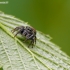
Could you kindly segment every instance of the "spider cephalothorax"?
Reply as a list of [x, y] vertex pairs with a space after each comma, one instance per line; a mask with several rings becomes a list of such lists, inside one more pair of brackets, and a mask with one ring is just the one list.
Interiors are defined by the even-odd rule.
[[30, 40], [31, 40], [31, 41], [28, 47], [29, 47], [31, 44], [33, 48], [34, 43], [36, 43], [36, 30], [33, 28], [29, 26], [20, 26], [15, 28], [12, 30], [13, 34], [16, 30], [17, 31], [15, 35], [14, 36], [14, 37], [18, 35], [16, 34], [21, 34], [21, 35], [26, 37], [26, 40], [24, 41]]

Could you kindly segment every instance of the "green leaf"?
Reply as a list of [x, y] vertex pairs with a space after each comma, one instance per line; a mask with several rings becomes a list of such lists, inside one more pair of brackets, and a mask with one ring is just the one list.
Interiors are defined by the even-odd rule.
[[2, 62], [0, 60], [0, 69], [2, 69]]
[[11, 30], [17, 26], [22, 26], [20, 25], [26, 26], [30, 26], [30, 25], [23, 21], [14, 17], [15, 16], [8, 15], [1, 12], [0, 13], [0, 60], [2, 64], [3, 69], [6, 70], [69, 70], [70, 68], [70, 58], [67, 54], [62, 51], [61, 51], [60, 47], [50, 41], [51, 37], [48, 36], [39, 31], [37, 31], [37, 40], [36, 44], [32, 49], [31, 46], [28, 48], [28, 41], [27, 43], [23, 43], [23, 37], [18, 35], [15, 39], [14, 36], [11, 32]]
[[0, 68], [0, 70], [3, 70], [3, 68]]

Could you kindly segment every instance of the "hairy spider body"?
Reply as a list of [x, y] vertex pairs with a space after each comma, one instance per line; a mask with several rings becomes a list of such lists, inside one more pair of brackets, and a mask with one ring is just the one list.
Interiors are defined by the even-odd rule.
[[24, 42], [28, 41], [27, 40], [31, 40], [31, 41], [28, 47], [29, 47], [31, 44], [33, 48], [34, 42], [36, 45], [36, 30], [33, 28], [29, 26], [24, 27], [26, 26], [20, 26], [15, 28], [12, 30], [13, 34], [16, 30], [17, 31], [15, 35], [14, 36], [14, 37], [18, 35], [16, 34], [21, 34], [21, 35], [26, 37], [26, 39]]

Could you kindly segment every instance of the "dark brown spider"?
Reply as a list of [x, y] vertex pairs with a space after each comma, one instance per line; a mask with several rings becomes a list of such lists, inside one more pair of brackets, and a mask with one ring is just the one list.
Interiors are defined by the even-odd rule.
[[24, 27], [26, 26], [20, 26], [15, 28], [12, 30], [12, 34], [13, 33], [16, 31], [17, 31], [15, 35], [14, 36], [14, 37], [18, 35], [16, 34], [21, 34], [21, 35], [26, 37], [26, 39], [24, 42], [28, 41], [27, 40], [31, 40], [30, 45], [29, 43], [28, 48], [31, 44], [33, 49], [34, 42], [36, 45], [36, 30], [33, 28], [29, 26]]

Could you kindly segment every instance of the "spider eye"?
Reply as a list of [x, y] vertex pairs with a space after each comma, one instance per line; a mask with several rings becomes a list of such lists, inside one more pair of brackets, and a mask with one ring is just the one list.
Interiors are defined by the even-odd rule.
[[31, 31], [31, 28], [29, 28], [27, 29]]
[[32, 31], [31, 27], [29, 27], [27, 26], [26, 28], [28, 32], [31, 32]]

